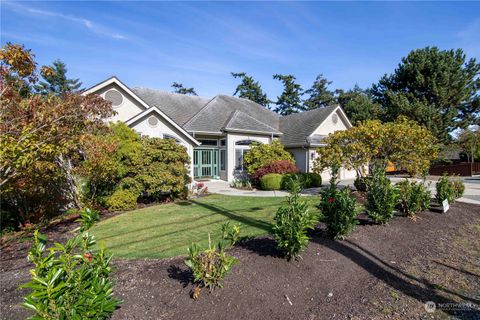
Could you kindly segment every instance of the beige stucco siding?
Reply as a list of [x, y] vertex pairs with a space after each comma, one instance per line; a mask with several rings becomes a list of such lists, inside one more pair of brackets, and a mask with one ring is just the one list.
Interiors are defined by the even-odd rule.
[[[317, 128], [312, 134], [313, 135], [327, 135], [336, 131], [345, 130], [349, 129], [348, 128], [348, 124], [343, 120], [343, 118], [338, 110], [336, 112], [329, 115], [322, 124], [320, 124]], [[338, 118], [338, 120], [336, 124], [333, 122], [332, 118], [334, 114], [336, 114]]]
[[117, 85], [113, 83], [98, 90], [98, 91], [94, 93], [100, 95], [103, 99], [106, 92], [112, 89], [116, 90], [121, 93], [123, 97], [123, 101], [121, 105], [113, 108], [118, 113], [112, 117], [106, 119], [106, 121], [113, 122], [120, 121], [125, 122], [146, 109], [132, 97]]
[[308, 149], [302, 148], [287, 148], [289, 149], [285, 149], [292, 154], [295, 160], [295, 165], [299, 168], [301, 172], [307, 172], [308, 170]]

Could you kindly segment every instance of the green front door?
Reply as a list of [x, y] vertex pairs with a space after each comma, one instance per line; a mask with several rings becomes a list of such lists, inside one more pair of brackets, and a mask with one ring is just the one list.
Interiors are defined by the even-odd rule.
[[218, 176], [218, 149], [194, 149], [194, 178], [202, 178], [206, 177], [217, 178]]

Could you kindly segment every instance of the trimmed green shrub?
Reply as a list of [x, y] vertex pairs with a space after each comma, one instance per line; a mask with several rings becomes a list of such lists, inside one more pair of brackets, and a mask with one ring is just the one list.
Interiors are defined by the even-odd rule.
[[32, 279], [20, 287], [33, 290], [24, 299], [22, 306], [35, 312], [33, 319], [108, 319], [122, 301], [113, 297], [113, 284], [109, 277], [111, 270], [110, 264], [112, 256], [107, 253], [101, 244], [99, 250], [93, 249], [96, 242], [94, 236], [87, 232], [99, 215], [93, 211], [85, 210], [81, 215], [80, 220], [82, 224], [79, 234], [67, 240], [65, 244], [55, 243], [54, 247], [46, 248], [47, 237], [36, 230], [34, 234], [33, 244], [28, 255], [28, 260], [34, 264], [35, 268], [31, 270]]
[[272, 173], [284, 174], [291, 173], [295, 173], [299, 172], [298, 166], [297, 168], [294, 163], [289, 160], [277, 160], [269, 163], [256, 170], [250, 177], [253, 183], [258, 185], [261, 178], [266, 175]]
[[457, 199], [463, 196], [465, 190], [465, 186], [462, 180], [458, 177], [454, 178], [456, 179], [450, 181], [453, 191], [453, 195], [455, 199]]
[[279, 174], [271, 173], [273, 174], [268, 174], [262, 177], [260, 181], [261, 189], [264, 190], [281, 190], [282, 188], [282, 181], [283, 175]]
[[354, 182], [354, 187], [355, 187], [357, 191], [366, 192], [368, 189], [369, 184], [371, 183], [372, 177], [370, 176], [363, 177], [357, 176], [357, 177]]
[[209, 246], [207, 250], [202, 251], [200, 247], [194, 243], [188, 248], [189, 256], [184, 262], [192, 271], [194, 278], [194, 285], [192, 297], [197, 300], [203, 287], [209, 288], [211, 291], [217, 287], [221, 288], [223, 279], [230, 273], [232, 266], [238, 262], [238, 260], [232, 256], [229, 256], [225, 251], [222, 243], [220, 242], [215, 246], [212, 247], [211, 243], [210, 234], [209, 235]]
[[428, 209], [430, 205], [431, 193], [428, 188], [424, 183], [409, 182], [407, 178], [405, 180], [396, 184], [396, 187], [398, 191], [399, 199], [397, 206], [398, 210], [406, 215], [410, 217], [414, 217], [417, 213]]
[[380, 223], [385, 224], [394, 217], [394, 210], [397, 204], [398, 194], [394, 186], [392, 185], [390, 180], [386, 177], [384, 169], [380, 166], [375, 166], [373, 170], [372, 180], [368, 188], [367, 199], [365, 206], [369, 217], [376, 223]]
[[289, 187], [289, 182], [290, 182], [292, 178], [298, 180], [300, 184], [302, 189], [308, 188], [312, 188], [321, 187], [322, 183], [322, 179], [320, 175], [315, 173], [291, 173], [283, 175], [282, 184], [282, 188], [283, 190], [287, 190], [291, 187]]
[[287, 204], [279, 208], [274, 218], [275, 222], [273, 229], [274, 236], [278, 246], [285, 254], [288, 261], [299, 256], [300, 252], [304, 250], [308, 244], [307, 230], [313, 228], [317, 222], [317, 218], [315, 214], [310, 211], [306, 202], [301, 200], [300, 197], [301, 186], [298, 180], [293, 180], [290, 184], [290, 193], [287, 199]]
[[124, 210], [135, 209], [137, 204], [138, 195], [129, 190], [130, 189], [120, 190], [115, 191], [111, 196], [106, 199], [106, 205], [109, 211], [119, 211]]
[[447, 174], [444, 174], [438, 181], [436, 184], [436, 201], [441, 205], [444, 200], [448, 200], [449, 203], [452, 203], [455, 199], [455, 190], [454, 190], [451, 182], [450, 182]]
[[328, 233], [335, 239], [344, 239], [348, 234], [354, 230], [356, 223], [358, 225], [356, 205], [356, 201], [348, 187], [341, 190], [339, 190], [337, 185], [338, 165], [334, 165], [332, 168], [332, 174], [329, 187], [322, 191], [321, 196], [321, 200], [319, 208], [323, 216], [323, 220], [326, 224]]

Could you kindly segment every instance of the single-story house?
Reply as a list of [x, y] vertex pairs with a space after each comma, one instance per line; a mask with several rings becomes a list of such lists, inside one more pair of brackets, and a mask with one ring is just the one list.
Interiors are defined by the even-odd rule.
[[[270, 143], [275, 139], [279, 139], [286, 149], [293, 154], [297, 165], [302, 172], [311, 172], [313, 161], [317, 155], [315, 149], [322, 146], [322, 141], [329, 133], [350, 128], [351, 124], [342, 109], [338, 106], [326, 107], [286, 116], [281, 116], [256, 103], [246, 99], [220, 94], [212, 98], [185, 95], [144, 88], [130, 88], [114, 76], [84, 91], [84, 94], [97, 94], [111, 102], [117, 114], [107, 121], [122, 121], [141, 134], [166, 139], [173, 139], [185, 146], [191, 159], [190, 173], [193, 179], [209, 177], [230, 181], [244, 172], [243, 156], [253, 142], [262, 143]], [[342, 169], [339, 175], [339, 179], [350, 179], [355, 177], [355, 171]], [[324, 181], [330, 178], [327, 171], [322, 174]]]

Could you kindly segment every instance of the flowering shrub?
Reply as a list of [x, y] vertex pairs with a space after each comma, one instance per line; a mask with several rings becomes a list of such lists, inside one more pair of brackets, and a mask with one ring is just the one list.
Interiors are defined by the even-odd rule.
[[276, 223], [273, 228], [273, 231], [278, 247], [285, 252], [287, 260], [298, 257], [300, 252], [305, 249], [308, 244], [307, 230], [313, 228], [317, 222], [317, 217], [308, 208], [306, 202], [300, 200], [300, 195], [301, 187], [298, 180], [290, 183], [290, 194], [287, 198], [287, 204], [279, 208], [274, 219]]
[[348, 188], [344, 188], [343, 190], [339, 190], [337, 185], [338, 165], [334, 165], [332, 168], [332, 173], [329, 187], [322, 191], [321, 196], [321, 201], [319, 207], [323, 216], [323, 220], [326, 224], [328, 232], [336, 239], [342, 239], [351, 232], [352, 232], [358, 222], [356, 218], [358, 213], [356, 210], [356, 200], [352, 195]]
[[47, 250], [46, 245], [47, 238], [36, 230], [34, 234], [34, 242], [27, 257], [36, 267], [30, 271], [32, 279], [20, 287], [33, 290], [24, 299], [22, 306], [35, 312], [33, 319], [105, 319], [109, 317], [121, 302], [121, 301], [113, 297], [113, 285], [109, 277], [111, 272], [110, 263], [112, 256], [106, 253], [102, 245], [98, 251], [93, 249], [96, 242], [94, 238], [88, 231], [98, 217], [96, 211], [84, 210], [79, 220], [81, 222], [80, 233], [68, 240], [64, 245], [57, 243]]
[[254, 172], [251, 176], [253, 182], [258, 184], [261, 178], [266, 175], [272, 173], [284, 174], [289, 173], [295, 173], [299, 172], [299, 170], [292, 161], [286, 160], [275, 160], [263, 166]]
[[249, 179], [245, 177], [240, 177], [238, 178], [234, 178], [230, 184], [230, 185], [232, 188], [241, 189], [252, 190], [252, 185]]

